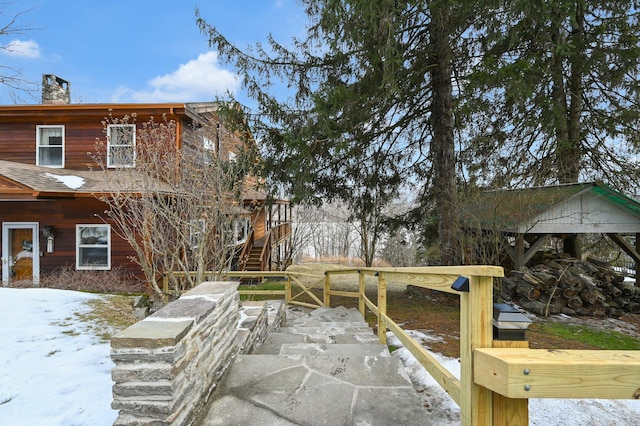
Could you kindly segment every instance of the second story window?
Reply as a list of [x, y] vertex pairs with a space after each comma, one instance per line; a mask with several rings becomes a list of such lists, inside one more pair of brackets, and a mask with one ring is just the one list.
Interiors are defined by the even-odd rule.
[[56, 167], [60, 168], [64, 167], [64, 126], [59, 125], [51, 126], [39, 125], [41, 126], [36, 126], [36, 143], [37, 147], [36, 154], [36, 165], [48, 167]]
[[214, 141], [206, 137], [203, 137], [203, 152], [204, 160], [205, 164], [209, 165], [214, 164], [217, 153], [216, 145]]
[[122, 167], [135, 167], [135, 125], [129, 124], [113, 124], [108, 126], [107, 143], [107, 163], [109, 168]]

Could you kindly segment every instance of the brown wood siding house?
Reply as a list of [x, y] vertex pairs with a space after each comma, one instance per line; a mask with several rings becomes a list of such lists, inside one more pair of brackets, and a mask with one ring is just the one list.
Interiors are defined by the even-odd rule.
[[[121, 239], [99, 216], [103, 216], [106, 205], [94, 196], [106, 190], [103, 174], [92, 156], [96, 154], [96, 140], [105, 140], [104, 120], [110, 114], [119, 118], [136, 114], [136, 124], [165, 118], [175, 121], [177, 134], [176, 144], [179, 149], [185, 149], [184, 145], [195, 138], [192, 131], [194, 122], [203, 120], [216, 125], [215, 104], [168, 103], [164, 104], [79, 104], [55, 103], [49, 104], [0, 106], [0, 203], [2, 280], [5, 284], [13, 280], [34, 279], [64, 266], [82, 270], [119, 268], [140, 276], [139, 268], [129, 258], [135, 254], [127, 242]], [[262, 208], [254, 208], [252, 245], [259, 246], [274, 226], [280, 228], [284, 221], [275, 219]], [[267, 197], [260, 192], [250, 191], [244, 204], [263, 207]], [[241, 140], [233, 140], [233, 132], [225, 132], [224, 150], [217, 151], [222, 155], [228, 155]], [[83, 266], [88, 259], [95, 260], [96, 268]], [[261, 269], [272, 269], [272, 263], [261, 264]], [[281, 204], [288, 208], [286, 200], [277, 200], [274, 205]], [[279, 253], [277, 243], [272, 249]]]

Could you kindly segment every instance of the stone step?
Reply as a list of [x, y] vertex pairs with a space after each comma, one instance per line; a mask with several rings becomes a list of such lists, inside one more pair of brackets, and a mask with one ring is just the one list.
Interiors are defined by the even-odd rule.
[[300, 355], [310, 357], [349, 357], [351, 358], [365, 356], [374, 356], [389, 357], [391, 356], [387, 347], [379, 343], [375, 344], [331, 344], [309, 343], [286, 343], [281, 346], [279, 352], [275, 355]]
[[251, 353], [254, 354], [278, 354], [283, 344], [296, 343], [308, 343], [306, 337], [307, 336], [284, 333], [279, 333], [270, 333], [262, 343], [256, 345]]
[[289, 325], [279, 328], [278, 332], [282, 333], [297, 334], [306, 334], [313, 335], [318, 334], [337, 335], [356, 334], [354, 333], [363, 334], [367, 334], [374, 335], [373, 331], [367, 324], [359, 325], [351, 323], [343, 325], [336, 323], [331, 323], [331, 325], [321, 326], [303, 326]]
[[279, 353], [279, 349], [283, 344], [292, 343], [334, 344], [379, 344], [379, 339], [373, 334], [368, 332], [348, 334], [338, 334], [332, 335], [320, 333], [314, 334], [300, 334], [282, 333], [278, 332], [269, 334], [265, 341], [255, 347], [252, 354], [262, 354], [266, 353], [270, 354]]
[[287, 325], [291, 326], [292, 325], [302, 326], [309, 325], [318, 325], [318, 323], [332, 322], [341, 323], [354, 323], [367, 324], [357, 309], [353, 308], [338, 307], [336, 308], [321, 307], [312, 311], [307, 315], [292, 319], [287, 321]]
[[239, 309], [239, 319], [237, 340], [240, 353], [247, 353], [252, 351], [255, 344], [264, 339], [267, 335], [280, 327], [286, 308], [285, 302], [280, 300], [276, 301], [273, 300], [269, 301], [243, 301]]
[[198, 425], [311, 425], [430, 425], [429, 414], [421, 402], [400, 360], [392, 356], [355, 309], [337, 308], [321, 308], [314, 311], [297, 310], [277, 332], [272, 332], [248, 355], [238, 355], [219, 383], [204, 411]]
[[208, 414], [201, 425], [227, 425], [250, 424], [289, 425], [429, 425], [428, 413], [421, 403], [401, 363], [397, 358], [384, 356], [337, 357], [333, 358], [317, 357], [262, 355], [240, 355], [233, 363], [214, 393], [214, 398], [207, 407]]
[[335, 327], [362, 328], [371, 328], [366, 322], [362, 321], [341, 322], [339, 321], [327, 321], [309, 320], [302, 322], [294, 322], [288, 319], [283, 325], [283, 327], [294, 327], [298, 328], [303, 327], [326, 327], [328, 328]]

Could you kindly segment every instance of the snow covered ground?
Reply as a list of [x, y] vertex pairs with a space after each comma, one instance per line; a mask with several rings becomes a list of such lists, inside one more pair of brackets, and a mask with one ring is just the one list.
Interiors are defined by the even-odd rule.
[[87, 311], [86, 301], [100, 296], [77, 292], [49, 289], [22, 289], [0, 288], [0, 426], [35, 426], [112, 425], [118, 413], [111, 409], [112, 392], [111, 370], [114, 366], [110, 359], [110, 343], [102, 341], [88, 330], [88, 325], [80, 321], [73, 313]]
[[[117, 416], [117, 412], [111, 409], [111, 370], [113, 366], [109, 356], [109, 344], [91, 334], [91, 325], [80, 321], [73, 313], [88, 311], [87, 301], [101, 296], [69, 291], [48, 289], [20, 289], [0, 288], [0, 412], [0, 426], [36, 426], [111, 425]], [[530, 425], [546, 426], [567, 425], [619, 426], [640, 424], [640, 401], [574, 400], [544, 400], [530, 400]], [[426, 404], [432, 411], [434, 424], [445, 426], [460, 424], [458, 407], [417, 362], [406, 349], [401, 348], [393, 353], [402, 359]], [[437, 355], [450, 371], [459, 375], [459, 363], [457, 359], [447, 358]], [[431, 337], [423, 333], [412, 332], [416, 338], [428, 343]], [[390, 334], [388, 343], [401, 346]]]
[[[534, 399], [529, 399], [529, 426], [635, 426], [640, 425], [640, 400]], [[441, 426], [447, 426], [460, 425], [460, 415], [458, 406], [426, 371], [406, 348], [402, 347], [393, 353], [400, 357], [426, 406], [432, 410], [434, 424]], [[445, 357], [439, 354], [433, 354], [451, 373], [460, 378], [460, 368], [459, 359]], [[409, 331], [410, 335], [427, 348], [434, 337], [416, 331]], [[393, 334], [388, 333], [388, 345], [402, 346]]]

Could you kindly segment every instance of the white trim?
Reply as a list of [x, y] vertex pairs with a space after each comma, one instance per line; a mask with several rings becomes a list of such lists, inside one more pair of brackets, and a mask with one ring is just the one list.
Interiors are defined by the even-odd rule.
[[[76, 270], [111, 270], [111, 225], [107, 224], [95, 224], [76, 224], [76, 240], [75, 244], [76, 252]], [[107, 228], [107, 242], [106, 247], [103, 243], [99, 244], [80, 244], [80, 233], [82, 228], [97, 227]], [[106, 265], [81, 265], [80, 260], [80, 250], [83, 248], [88, 249], [92, 248], [99, 249], [106, 249]]]
[[[107, 168], [131, 168], [135, 167], [136, 157], [136, 128], [135, 124], [109, 124], [107, 127]], [[116, 146], [121, 147], [131, 147], [132, 151], [132, 160], [131, 164], [112, 164], [111, 152], [111, 148]], [[111, 130], [115, 128], [131, 128], [131, 133], [132, 139], [131, 144], [121, 144], [115, 145], [111, 143]]]
[[32, 229], [32, 278], [34, 283], [39, 283], [40, 267], [39, 228], [39, 224], [36, 222], [2, 222], [2, 283], [9, 283], [9, 270], [10, 263], [7, 254], [10, 253], [9, 243], [9, 230], [14, 229]]
[[[65, 147], [66, 143], [65, 138], [65, 125], [36, 125], [36, 165], [39, 166], [54, 168], [65, 168]], [[61, 129], [62, 144], [61, 144], [60, 148], [62, 152], [61, 155], [61, 165], [55, 165], [41, 164], [40, 152], [41, 144], [41, 129]], [[51, 147], [51, 145], [45, 145], [44, 147]]]

